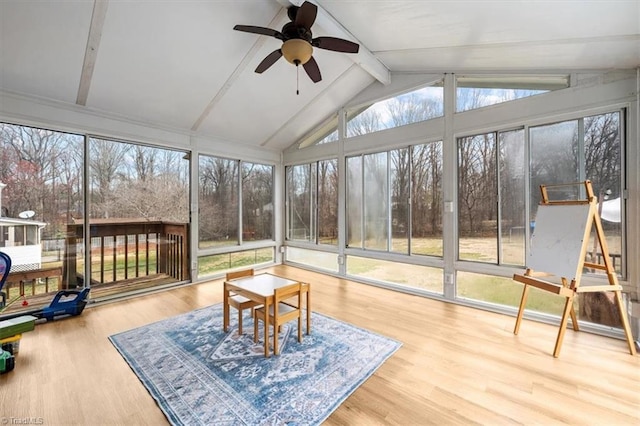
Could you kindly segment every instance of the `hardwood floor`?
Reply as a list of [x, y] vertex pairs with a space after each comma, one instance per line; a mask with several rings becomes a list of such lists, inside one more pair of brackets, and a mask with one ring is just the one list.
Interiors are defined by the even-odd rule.
[[[286, 266], [267, 269], [283, 276], [310, 282], [312, 286], [312, 309], [396, 339], [403, 343], [402, 348], [389, 359], [326, 420], [326, 425], [510, 424], [639, 425], [640, 421], [640, 357], [629, 355], [625, 341], [567, 330], [560, 358], [551, 356], [558, 327], [524, 320], [518, 337], [512, 334], [515, 318], [364, 285]], [[222, 279], [85, 309], [81, 316], [39, 325], [33, 331], [23, 335], [14, 371], [0, 376], [0, 424], [17, 424], [27, 418], [45, 425], [95, 425], [100, 424], [153, 425], [168, 424], [164, 416], [144, 387], [108, 340], [109, 335], [222, 301]]]
[[[155, 274], [113, 282], [92, 284], [91, 293], [91, 298], [98, 300], [107, 297], [133, 291], [145, 290], [164, 285], [175, 283], [176, 279], [165, 274]], [[17, 297], [19, 288], [14, 287], [10, 299], [13, 303], [9, 302], [8, 306], [2, 311], [2, 315], [9, 314], [13, 314], [22, 311], [27, 311], [40, 309], [49, 305], [58, 291], [56, 288], [48, 292], [34, 295], [28, 295], [24, 298], [28, 301], [28, 307], [22, 305], [22, 298]]]

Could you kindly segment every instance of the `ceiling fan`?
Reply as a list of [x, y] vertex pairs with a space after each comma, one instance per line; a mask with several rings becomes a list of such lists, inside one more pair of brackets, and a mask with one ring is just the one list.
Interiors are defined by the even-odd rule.
[[238, 25], [234, 26], [234, 30], [269, 36], [279, 39], [283, 42], [281, 48], [277, 49], [264, 58], [254, 71], [261, 74], [274, 64], [283, 55], [287, 61], [297, 66], [302, 65], [307, 74], [314, 83], [321, 81], [322, 77], [317, 63], [312, 55], [314, 47], [338, 52], [351, 53], [357, 53], [359, 49], [359, 44], [346, 40], [333, 37], [312, 37], [311, 27], [315, 21], [317, 13], [317, 6], [307, 1], [300, 6], [290, 6], [287, 10], [288, 16], [291, 21], [285, 24], [281, 31], [258, 26]]

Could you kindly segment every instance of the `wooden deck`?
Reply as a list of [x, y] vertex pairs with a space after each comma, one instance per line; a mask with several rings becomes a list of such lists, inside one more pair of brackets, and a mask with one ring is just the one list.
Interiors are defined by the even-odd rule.
[[[90, 299], [99, 299], [129, 292], [143, 290], [175, 282], [177, 281], [166, 274], [156, 274], [148, 276], [135, 278], [113, 282], [92, 284], [90, 295]], [[54, 291], [46, 293], [34, 295], [30, 295], [13, 301], [0, 315], [18, 312], [22, 310], [32, 310], [42, 308], [48, 306], [57, 292]], [[27, 306], [23, 306], [23, 300], [28, 302]]]

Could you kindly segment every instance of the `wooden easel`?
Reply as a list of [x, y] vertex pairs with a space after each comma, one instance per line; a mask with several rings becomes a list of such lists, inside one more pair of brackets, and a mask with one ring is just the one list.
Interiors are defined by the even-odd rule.
[[[513, 279], [518, 282], [523, 283], [524, 287], [514, 330], [514, 334], [518, 334], [530, 286], [562, 296], [566, 298], [565, 305], [553, 353], [554, 357], [558, 357], [569, 317], [571, 316], [573, 331], [580, 331], [573, 305], [574, 298], [577, 293], [596, 292], [614, 292], [629, 350], [633, 356], [636, 352], [633, 339], [621, 295], [622, 287], [619, 283], [611, 260], [597, 207], [597, 201], [592, 188], [591, 181], [556, 185], [540, 186], [542, 200], [539, 206], [538, 215], [542, 223], [536, 219], [536, 229], [533, 234], [548, 235], [540, 247], [531, 247], [534, 254], [538, 248], [538, 255], [530, 259], [531, 264], [527, 263], [527, 268], [524, 274], [514, 274]], [[553, 187], [570, 186], [583, 185], [587, 193], [585, 199], [553, 201], [549, 200], [547, 189]], [[584, 267], [605, 271], [609, 284], [580, 286], [581, 275]], [[586, 262], [585, 258], [587, 253], [592, 226], [596, 226], [597, 242], [601, 250], [603, 263]], [[564, 217], [565, 223], [550, 233], [547, 228], [556, 226], [552, 222], [554, 213], [558, 219]], [[552, 276], [560, 277], [560, 283], [555, 283], [539, 277]], [[580, 251], [575, 259], [573, 253], [566, 253], [568, 246]], [[534, 272], [534, 263], [545, 268]], [[572, 222], [576, 231], [566, 230]], [[563, 256], [572, 261], [569, 262], [557, 258]], [[561, 234], [563, 230], [568, 231], [567, 238]], [[532, 245], [537, 243], [533, 238]], [[539, 226], [547, 229], [539, 229]]]

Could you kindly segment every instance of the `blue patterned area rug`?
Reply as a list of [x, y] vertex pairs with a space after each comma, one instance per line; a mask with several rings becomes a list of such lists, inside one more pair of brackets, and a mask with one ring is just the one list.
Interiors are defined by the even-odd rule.
[[223, 314], [222, 303], [108, 337], [149, 391], [172, 424], [179, 425], [266, 425], [300, 425], [319, 424], [324, 420], [389, 357], [401, 346], [399, 342], [317, 313], [313, 311], [311, 335], [304, 334], [302, 343], [297, 342], [297, 321], [282, 327], [279, 337], [281, 355], [265, 358], [262, 333], [258, 344], [253, 343], [253, 324], [249, 309], [243, 321], [244, 336], [237, 335], [237, 311], [231, 311], [231, 326], [227, 334], [222, 331]]

